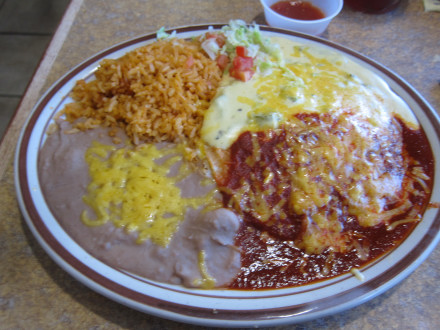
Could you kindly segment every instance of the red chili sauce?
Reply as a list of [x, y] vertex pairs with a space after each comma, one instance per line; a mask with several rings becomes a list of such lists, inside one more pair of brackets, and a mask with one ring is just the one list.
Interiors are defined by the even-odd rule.
[[322, 10], [308, 2], [304, 1], [278, 1], [269, 8], [280, 14], [289, 18], [297, 19], [302, 20], [316, 20], [324, 18], [325, 16]]
[[[235, 289], [265, 289], [297, 286], [330, 278], [349, 272], [354, 267], [359, 268], [371, 262], [391, 250], [409, 235], [418, 222], [400, 223], [391, 231], [383, 223], [373, 227], [364, 227], [359, 224], [355, 216], [345, 214], [342, 220], [344, 231], [351, 231], [359, 241], [369, 247], [368, 257], [362, 260], [355, 249], [345, 253], [335, 252], [328, 249], [319, 254], [307, 254], [291, 243], [302, 231], [300, 216], [294, 214], [286, 207], [282, 210], [289, 214], [287, 218], [264, 222], [257, 220], [249, 213], [243, 212], [243, 222], [238, 235], [236, 243], [246, 253], [242, 253], [242, 271], [228, 287]], [[276, 161], [276, 149], [283, 146], [285, 136], [282, 132], [278, 134], [263, 132], [254, 133], [244, 132], [231, 147], [230, 166], [227, 179], [223, 184], [230, 190], [222, 190], [225, 206], [229, 203], [232, 196], [224, 191], [232, 191], [252, 175], [252, 184], [260, 185], [256, 191], [262, 188], [263, 175], [268, 167], [275, 175], [273, 182], [278, 184], [287, 170]], [[403, 145], [406, 152], [423, 167], [424, 171], [431, 179], [427, 183], [431, 190], [434, 164], [433, 155], [427, 138], [423, 130], [411, 130], [402, 121], [397, 120], [402, 128]], [[261, 154], [259, 165], [249, 163], [249, 157], [255, 144], [251, 139], [251, 134], [256, 134]], [[411, 195], [413, 205], [422, 214], [427, 206], [430, 193], [423, 198]], [[276, 205], [281, 198], [289, 198], [290, 192], [288, 188], [284, 191], [267, 196], [266, 201], [271, 205]], [[406, 212], [393, 218], [391, 223], [405, 218]], [[423, 187], [415, 187], [421, 191]]]

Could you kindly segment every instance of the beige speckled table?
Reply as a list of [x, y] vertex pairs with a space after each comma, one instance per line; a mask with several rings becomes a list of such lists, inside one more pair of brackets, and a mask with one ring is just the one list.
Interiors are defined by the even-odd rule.
[[[0, 329], [55, 329], [59, 328], [104, 329], [127, 328], [168, 329], [193, 328], [184, 325], [143, 314], [120, 305], [97, 294], [75, 280], [53, 262], [38, 244], [25, 224], [16, 202], [13, 175], [13, 155], [20, 129], [35, 103], [45, 90], [64, 73], [78, 63], [97, 52], [114, 44], [139, 35], [153, 32], [162, 26], [168, 27], [203, 23], [226, 22], [234, 18], [241, 18], [248, 22], [265, 23], [258, 0], [239, 1], [235, 0], [123, 0], [73, 0], [30, 85], [0, 146]], [[322, 37], [356, 50], [380, 62], [401, 76], [417, 89], [435, 109], [440, 110], [440, 12], [425, 12], [422, 0], [404, 0], [395, 11], [377, 16], [364, 14], [345, 8], [331, 24]], [[369, 329], [437, 329], [440, 325], [440, 314], [438, 310], [440, 303], [440, 248], [437, 248], [419, 268], [400, 284], [378, 297], [360, 306], [342, 313], [302, 324], [299, 328], [314, 328], [319, 327]]]

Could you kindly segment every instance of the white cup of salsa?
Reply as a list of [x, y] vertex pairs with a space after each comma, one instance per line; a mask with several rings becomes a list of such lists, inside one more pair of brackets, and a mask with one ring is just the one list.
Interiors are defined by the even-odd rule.
[[277, 12], [270, 7], [277, 3], [281, 0], [260, 0], [263, 7], [267, 24], [271, 26], [313, 35], [319, 35], [323, 33], [332, 19], [340, 12], [343, 6], [343, 0], [316, 0], [294, 1], [286, 1], [289, 2], [299, 2], [306, 3], [319, 10], [322, 14], [322, 18], [314, 19], [305, 19], [303, 15], [302, 18], [291, 18]]

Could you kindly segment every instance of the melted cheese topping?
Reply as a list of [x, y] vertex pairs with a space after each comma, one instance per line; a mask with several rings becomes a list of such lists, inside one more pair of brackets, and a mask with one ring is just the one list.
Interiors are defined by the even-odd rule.
[[[404, 150], [401, 128], [396, 116], [410, 128], [419, 129], [419, 124], [407, 105], [377, 76], [353, 62], [334, 53], [299, 45], [284, 39], [278, 43], [282, 46], [286, 59], [285, 66], [274, 69], [270, 75], [257, 77], [245, 83], [225, 79], [216, 98], [206, 114], [201, 136], [209, 146], [207, 152], [216, 180], [224, 194], [229, 197], [229, 206], [234, 208], [248, 221], [266, 229], [273, 235], [294, 240], [296, 246], [311, 254], [318, 254], [328, 248], [337, 252], [347, 252], [354, 248], [363, 260], [368, 256], [368, 246], [362, 246], [362, 239], [346, 228], [353, 222], [363, 227], [373, 227], [383, 223], [391, 228], [391, 221], [398, 215], [406, 215], [407, 221], [419, 221], [420, 206], [412, 203], [413, 197], [429, 194], [425, 180], [426, 176]], [[250, 132], [251, 138], [245, 137], [245, 132]]]
[[272, 38], [281, 45], [286, 61], [285, 67], [275, 68], [271, 74], [266, 76], [255, 75], [253, 79], [245, 83], [225, 77], [217, 94], [206, 114], [202, 130], [202, 138], [210, 145], [217, 148], [227, 149], [243, 132], [279, 127], [280, 123], [285, 122], [297, 113], [313, 113], [322, 114], [330, 111], [336, 114], [350, 109], [363, 119], [367, 118], [373, 124], [378, 127], [388, 123], [393, 114], [397, 114], [414, 128], [419, 127], [416, 119], [406, 104], [390, 90], [386, 83], [374, 74], [359, 65], [337, 54], [321, 48], [305, 47], [286, 39]]
[[135, 231], [139, 234], [136, 242], [140, 243], [148, 239], [161, 246], [166, 246], [182, 221], [188, 207], [196, 209], [214, 203], [214, 197], [215, 189], [208, 194], [199, 197], [183, 198], [176, 184], [192, 173], [191, 169], [183, 159], [184, 147], [180, 145], [172, 147], [158, 148], [154, 145], [150, 144], [143, 145], [135, 149], [124, 148], [120, 149], [95, 142], [87, 151], [85, 156], [89, 169], [91, 181], [87, 189], [87, 195], [83, 197], [86, 204], [90, 206], [97, 218], [91, 218], [85, 210], [82, 215], [82, 219], [85, 224], [95, 226], [111, 221], [117, 226], [125, 228], [129, 232]]
[[[393, 121], [379, 130], [366, 120], [360, 129], [351, 122], [349, 113], [343, 116], [315, 115], [301, 116], [276, 130], [243, 134], [218, 163], [222, 163], [227, 169], [215, 172], [220, 188], [229, 198], [229, 206], [234, 208], [245, 218], [284, 240], [289, 239], [294, 241], [296, 246], [311, 254], [317, 254], [328, 248], [336, 252], [345, 252], [355, 249], [363, 260], [368, 256], [368, 247], [358, 242], [363, 240], [348, 228], [352, 222], [364, 227], [372, 227], [384, 223], [390, 231], [400, 224], [420, 220], [421, 205], [413, 204], [414, 197], [424, 198], [430, 193], [425, 181], [429, 179], [417, 163], [404, 152], [399, 124]], [[405, 215], [404, 220], [394, 221], [398, 215]], [[216, 154], [209, 154], [213, 159]]]

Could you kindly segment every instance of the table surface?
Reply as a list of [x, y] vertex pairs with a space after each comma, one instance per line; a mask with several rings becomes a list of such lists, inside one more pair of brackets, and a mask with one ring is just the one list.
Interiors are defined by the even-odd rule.
[[[249, 23], [254, 21], [260, 24], [265, 24], [262, 8], [258, 0], [237, 1], [233, 0], [188, 0], [184, 1], [164, 0], [160, 1], [136, 0], [73, 0], [70, 5], [30, 84], [0, 145], [0, 261], [0, 328], [100, 328], [161, 328], [178, 329], [191, 327], [140, 313], [105, 298], [82, 285], [55, 264], [38, 244], [23, 220], [16, 199], [13, 170], [13, 155], [21, 128], [36, 102], [46, 89], [68, 70], [90, 56], [103, 49], [136, 36], [153, 32], [162, 26], [169, 27], [209, 23], [226, 23], [231, 19], [241, 18]], [[392, 70], [412, 85], [436, 110], [440, 111], [440, 12], [425, 12], [422, 0], [404, 0], [394, 12], [378, 15], [368, 15], [345, 8], [332, 22], [322, 37], [350, 48], [370, 57]], [[440, 300], [440, 248], [436, 248], [426, 261], [405, 280], [380, 296], [357, 307], [339, 314], [301, 324], [300, 328], [330, 327], [357, 328], [437, 329], [440, 324], [440, 315], [437, 310]]]

